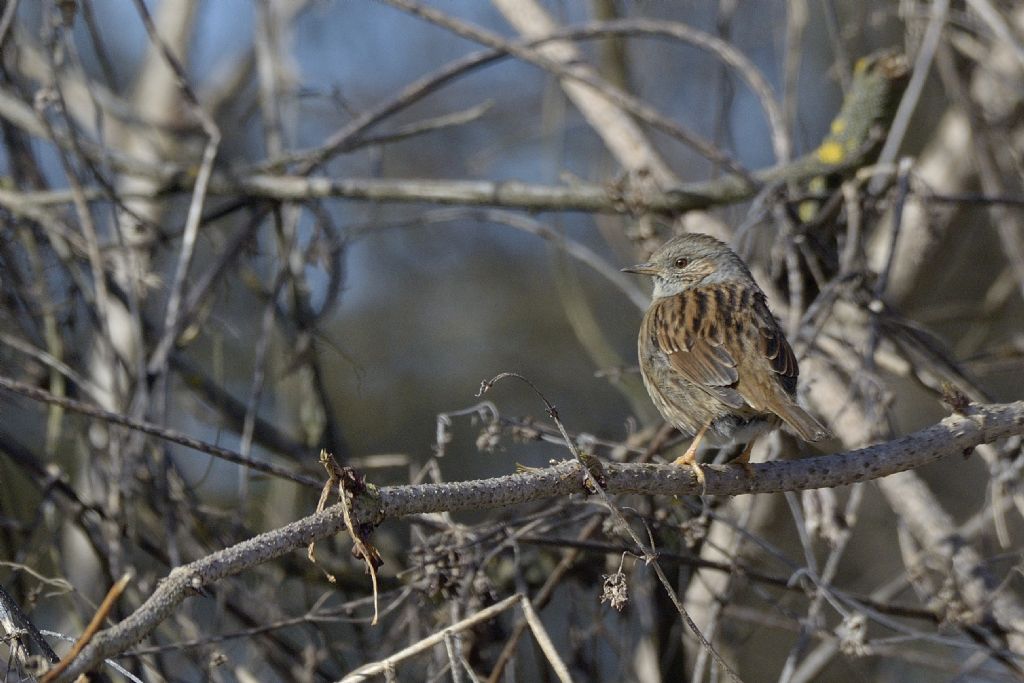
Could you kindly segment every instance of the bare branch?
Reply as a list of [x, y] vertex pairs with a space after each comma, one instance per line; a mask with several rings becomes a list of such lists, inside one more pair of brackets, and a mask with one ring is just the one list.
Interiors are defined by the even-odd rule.
[[[878, 478], [927, 464], [944, 457], [967, 454], [977, 445], [1024, 432], [1024, 401], [998, 405], [971, 405], [966, 415], [955, 414], [930, 427], [886, 443], [848, 452], [793, 461], [754, 464], [750, 477], [742, 467], [704, 466], [707, 495], [742, 495], [840, 486]], [[319, 513], [266, 533], [173, 570], [141, 607], [118, 625], [99, 633], [59, 680], [68, 681], [99, 663], [102, 659], [119, 654], [151, 632], [184, 599], [205, 585], [262, 563], [346, 528], [341, 508], [337, 504]], [[583, 467], [573, 459], [546, 469], [490, 479], [442, 484], [427, 484], [373, 488], [353, 501], [353, 523], [377, 525], [386, 520], [430, 512], [496, 508], [576, 493], [586, 493]], [[690, 469], [669, 465], [603, 463], [605, 490], [609, 494], [695, 495], [702, 489]]]

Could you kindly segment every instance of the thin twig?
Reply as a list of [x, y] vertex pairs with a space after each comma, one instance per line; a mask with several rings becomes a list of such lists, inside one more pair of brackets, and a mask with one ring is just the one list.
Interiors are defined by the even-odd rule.
[[83, 633], [66, 656], [57, 664], [45, 673], [41, 679], [42, 683], [52, 683], [66, 669], [70, 666], [75, 659], [89, 643], [113, 608], [116, 602], [132, 578], [132, 574], [124, 574], [108, 591]]
[[346, 675], [341, 679], [341, 683], [355, 683], [366, 680], [374, 676], [385, 672], [388, 667], [392, 667], [403, 660], [427, 650], [444, 641], [446, 634], [457, 633], [490, 620], [496, 616], [520, 603], [522, 596], [517, 593], [507, 598], [445, 628], [411, 645], [380, 661], [364, 665]]
[[319, 490], [322, 484], [316, 479], [267, 462], [245, 457], [238, 453], [191, 437], [183, 433], [148, 422], [132, 418], [120, 413], [114, 413], [74, 399], [60, 397], [38, 388], [0, 375], [0, 388], [25, 396], [34, 400], [58, 406], [87, 416], [123, 426], [163, 439], [218, 458]]

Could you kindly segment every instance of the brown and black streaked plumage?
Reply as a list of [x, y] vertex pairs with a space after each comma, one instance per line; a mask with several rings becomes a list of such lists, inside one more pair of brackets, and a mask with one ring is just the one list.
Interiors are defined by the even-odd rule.
[[[742, 260], [725, 244], [709, 236], [690, 233], [670, 240], [653, 254], [648, 262], [624, 270], [655, 277], [654, 298], [642, 322], [638, 343], [638, 353], [645, 386], [663, 418], [678, 429], [695, 437], [688, 451], [676, 462], [693, 466], [699, 480], [704, 476], [695, 462], [696, 447], [707, 432], [716, 442], [752, 442], [755, 437], [783, 422], [805, 441], [816, 441], [828, 436], [828, 431], [796, 402], [798, 367], [793, 351], [768, 307], [766, 299]], [[744, 463], [749, 455], [749, 444], [740, 458]]]

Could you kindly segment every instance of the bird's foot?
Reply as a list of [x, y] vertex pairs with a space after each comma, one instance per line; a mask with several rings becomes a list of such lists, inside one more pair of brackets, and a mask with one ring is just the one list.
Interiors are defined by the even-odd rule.
[[754, 474], [753, 468], [750, 462], [750, 456], [754, 443], [752, 440], [744, 448], [740, 455], [727, 463], [729, 465], [741, 466], [744, 470], [748, 478], [753, 478]]
[[747, 461], [739, 461], [739, 459], [735, 459], [726, 464], [733, 466], [737, 466], [742, 467], [745, 473], [748, 478], [754, 478], [754, 470], [752, 464]]
[[696, 449], [691, 446], [684, 454], [673, 461], [673, 464], [680, 466], [687, 466], [691, 468], [697, 481], [701, 485], [702, 496], [706, 489], [706, 480], [701, 465], [697, 463], [695, 455]]

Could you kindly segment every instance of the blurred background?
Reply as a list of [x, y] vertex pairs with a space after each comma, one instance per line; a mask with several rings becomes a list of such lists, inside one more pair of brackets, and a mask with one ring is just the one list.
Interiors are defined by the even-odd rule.
[[[660, 421], [638, 379], [634, 348], [650, 283], [617, 274], [675, 232], [698, 229], [728, 240], [755, 270], [802, 361], [802, 398], [837, 434], [821, 453], [882, 441], [934, 423], [949, 413], [942, 392], [993, 403], [1020, 400], [1024, 383], [1024, 234], [1021, 213], [1024, 12], [1016, 2], [764, 2], [330, 2], [319, 0], [1, 2], [0, 375], [56, 396], [47, 404], [8, 387], [0, 396], [0, 584], [41, 629], [76, 636], [112, 582], [129, 569], [136, 578], [111, 617], [115, 623], [133, 611], [170, 569], [313, 512], [319, 492], [89, 415], [59, 401], [70, 398], [320, 479], [321, 447], [380, 486], [498, 476], [572, 456], [554, 437], [541, 399], [524, 384], [506, 380], [478, 398], [481, 382], [507, 370], [522, 374], [553, 404], [572, 435], [602, 458], [667, 457], [680, 438], [651, 452]], [[636, 528], [658, 542], [676, 590], [724, 659], [743, 680], [1019, 680], [1022, 621], [990, 613], [1000, 594], [1016, 610], [1021, 554], [1019, 437], [918, 471], [935, 507], [924, 514], [972, 549], [972, 569], [985, 572], [988, 599], [963, 588], [951, 566], [963, 560], [892, 503], [901, 492], [867, 483], [823, 494], [724, 501], [622, 499]], [[333, 587], [299, 551], [226, 580], [188, 601], [121, 663], [142, 680], [336, 680], [519, 590], [533, 598], [551, 575], [558, 577], [542, 619], [575, 680], [719, 680], [727, 676], [688, 632], [651, 572], [607, 524], [603, 507], [582, 499], [386, 522], [372, 537], [382, 555], [382, 624], [371, 627], [370, 583], [344, 538], [319, 545], [318, 561], [340, 581]], [[549, 660], [525, 637], [514, 646], [514, 613], [462, 634], [455, 657], [442, 646], [395, 667], [399, 680], [557, 680]], [[592, 29], [612, 20], [647, 20], [539, 54], [635, 98], [733, 161], [733, 168], [607, 97], [588, 109], [553, 69], [501, 51], [561, 27]], [[905, 55], [906, 78], [885, 81], [889, 97], [844, 168], [817, 168], [843, 103], [858, 95], [855, 74], [882, 49]], [[601, 208], [534, 206], [525, 199], [459, 199], [464, 181], [519, 181], [557, 190], [604, 193]], [[735, 175], [736, 167], [755, 174], [749, 192], [668, 209], [650, 207]], [[621, 613], [600, 601], [603, 577], [624, 571], [632, 600]], [[497, 44], [499, 54], [414, 92], [413, 85]], [[781, 435], [755, 451], [758, 459], [814, 454]], [[4, 643], [15, 681], [32, 677], [24, 652]], [[650, 29], [700, 32], [690, 43]], [[632, 129], [639, 141], [617, 146], [610, 139]], [[764, 79], [767, 95], [749, 87], [751, 71]], [[610, 109], [627, 121], [615, 125], [595, 114]], [[766, 117], [765, 97], [779, 109], [777, 126]], [[319, 191], [304, 178], [336, 181]], [[511, 664], [495, 666], [511, 641]]]

